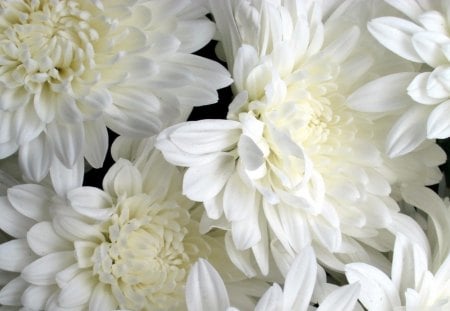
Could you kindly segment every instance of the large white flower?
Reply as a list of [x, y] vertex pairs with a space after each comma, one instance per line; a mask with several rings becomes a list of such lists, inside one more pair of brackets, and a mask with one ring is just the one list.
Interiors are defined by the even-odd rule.
[[[360, 288], [359, 284], [354, 284], [341, 287], [334, 286], [331, 284], [317, 284], [322, 280], [316, 279], [317, 264], [313, 250], [309, 247], [305, 247], [295, 259], [292, 263], [286, 276], [283, 289], [276, 282], [269, 288], [260, 299], [254, 308], [255, 311], [281, 311], [294, 310], [298, 311], [315, 310], [322, 311], [329, 310], [338, 311], [363, 310], [360, 306], [356, 304]], [[205, 259], [200, 259], [192, 268], [189, 274], [186, 286], [186, 300], [189, 311], [225, 311], [238, 310], [231, 305], [225, 285], [217, 271]], [[318, 302], [311, 303], [313, 296], [313, 289], [319, 285], [323, 287], [329, 286], [325, 298], [320, 300], [318, 308], [312, 306]]]
[[292, 256], [311, 242], [321, 263], [343, 270], [343, 263], [357, 260], [372, 262], [386, 268], [390, 264], [377, 252], [391, 250], [395, 238], [387, 231], [406, 230], [411, 222], [398, 215], [398, 207], [391, 194], [398, 196], [397, 185], [413, 182], [420, 185], [438, 182], [441, 175], [436, 165], [446, 160], [443, 152], [434, 142], [427, 142], [415, 153], [392, 160], [383, 154], [385, 137], [396, 116], [358, 112], [347, 107], [347, 98], [359, 85], [377, 75], [414, 68], [377, 44], [365, 30], [367, 18], [391, 8], [378, 1], [349, 1], [332, 12], [322, 13], [321, 1], [211, 1], [212, 11], [218, 26], [227, 61], [233, 69], [234, 87], [237, 95], [229, 110], [228, 120], [205, 120], [175, 125], [159, 134], [157, 145], [168, 160], [177, 165], [188, 167], [184, 177], [184, 193], [192, 200], [204, 202], [208, 219], [204, 218], [203, 227], [219, 226], [231, 230], [227, 242], [228, 250], [237, 265], [250, 276], [255, 273], [248, 259], [253, 256], [262, 271], [268, 272], [268, 247], [279, 265], [286, 256]]
[[186, 118], [192, 107], [217, 102], [216, 90], [230, 83], [228, 72], [216, 62], [191, 54], [209, 42], [215, 30], [214, 24], [205, 17], [206, 10], [201, 1], [179, 0], [158, 1], [148, 0], [103, 1], [99, 0], [65, 0], [11, 1], [0, 2], [0, 160], [18, 151], [20, 164], [26, 178], [36, 182], [42, 180], [48, 173], [74, 167], [81, 172], [84, 157], [93, 167], [100, 167], [103, 163], [108, 144], [107, 127], [119, 134], [134, 137], [148, 137], [158, 132], [164, 127]]
[[367, 310], [380, 311], [405, 310], [406, 311], [429, 310], [449, 310], [450, 306], [450, 255], [448, 255], [445, 261], [440, 265], [436, 271], [429, 267], [429, 253], [410, 239], [400, 234], [397, 237], [394, 252], [391, 276], [389, 277], [383, 272], [376, 268], [364, 263], [353, 263], [346, 266], [346, 275], [350, 283], [357, 282], [361, 284], [361, 292], [359, 298], [361, 302]]
[[[371, 82], [357, 91], [349, 102], [351, 106], [359, 110], [380, 112], [398, 110], [403, 111], [387, 137], [387, 150], [391, 156], [398, 156], [409, 152], [417, 147], [426, 139], [445, 138], [450, 137], [450, 84], [450, 36], [449, 32], [450, 20], [448, 14], [450, 7], [449, 1], [419, 0], [384, 0], [405, 14], [408, 18], [402, 18], [393, 16], [376, 18], [369, 23], [368, 27], [372, 35], [385, 47], [405, 59], [415, 63], [423, 64], [420, 73], [412, 72], [402, 72], [385, 76]], [[372, 98], [373, 105], [364, 105], [365, 98]], [[379, 95], [380, 89], [389, 89], [389, 94]]]
[[0, 264], [2, 284], [7, 284], [0, 290], [0, 304], [8, 306], [22, 306], [30, 310], [112, 310], [116, 309], [137, 310], [178, 310], [184, 307], [184, 284], [191, 265], [200, 257], [208, 258], [225, 272], [224, 277], [230, 280], [242, 276], [236, 269], [228, 270], [233, 264], [227, 259], [223, 244], [223, 235], [203, 236], [199, 234], [194, 204], [181, 195], [181, 175], [177, 168], [167, 163], [159, 152], [151, 152], [151, 144], [145, 153], [136, 159], [135, 163], [122, 159], [112, 166], [105, 177], [102, 190], [91, 187], [81, 187], [71, 190], [65, 200], [50, 189], [36, 184], [27, 184], [10, 187], [6, 196], [0, 198], [1, 217], [0, 228], [15, 238], [0, 245]]

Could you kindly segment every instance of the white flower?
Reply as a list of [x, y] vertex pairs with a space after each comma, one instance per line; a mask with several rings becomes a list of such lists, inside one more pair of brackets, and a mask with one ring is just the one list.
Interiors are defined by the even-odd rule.
[[[276, 283], [269, 288], [260, 299], [254, 309], [256, 311], [283, 311], [294, 310], [298, 311], [315, 310], [323, 311], [328, 310], [339, 311], [360, 310], [360, 307], [356, 305], [360, 287], [358, 284], [354, 284], [336, 288], [331, 291], [324, 300], [320, 302], [318, 308], [312, 306], [311, 301], [314, 288], [316, 284], [316, 274], [317, 266], [313, 250], [309, 247], [305, 247], [292, 264], [286, 277], [283, 289]], [[220, 276], [211, 264], [207, 261], [203, 259], [199, 259], [192, 268], [189, 274], [186, 286], [186, 300], [189, 311], [226, 311], [238, 310], [230, 305], [227, 290]]]
[[354, 111], [346, 106], [348, 96], [361, 84], [376, 75], [410, 66], [378, 45], [364, 29], [367, 18], [386, 10], [379, 1], [354, 1], [350, 7], [343, 6], [322, 16], [320, 1], [211, 1], [212, 11], [217, 23], [227, 60], [233, 69], [234, 87], [237, 94], [229, 109], [228, 120], [204, 120], [176, 125], [165, 130], [158, 137], [157, 145], [168, 161], [188, 168], [184, 176], [183, 191], [192, 200], [204, 202], [208, 219], [204, 218], [202, 227], [205, 231], [214, 226], [232, 231], [227, 236], [228, 251], [235, 264], [249, 275], [256, 274], [249, 258], [254, 257], [263, 274], [268, 271], [268, 248], [279, 266], [286, 257], [292, 257], [308, 244], [312, 244], [320, 262], [335, 269], [343, 269], [344, 262], [365, 261], [387, 268], [390, 263], [379, 253], [393, 249], [394, 237], [389, 231], [407, 230], [398, 224], [410, 223], [397, 214], [399, 207], [391, 195], [399, 196], [396, 188], [403, 183], [430, 184], [438, 182], [441, 176], [437, 165], [445, 161], [445, 153], [435, 144], [429, 141], [413, 154], [391, 160], [383, 153], [385, 136], [389, 130], [395, 116]]
[[449, 310], [450, 306], [450, 254], [434, 274], [429, 266], [429, 253], [406, 236], [399, 234], [397, 237], [394, 252], [391, 276], [390, 277], [378, 269], [369, 265], [362, 263], [353, 263], [346, 266], [346, 276], [350, 283], [357, 282], [361, 283], [361, 291], [359, 299], [367, 310], [381, 311], [402, 310], [408, 311], [429, 310]]
[[9, 281], [0, 291], [0, 304], [8, 306], [22, 306], [30, 310], [112, 310], [116, 309], [139, 310], [161, 310], [178, 309], [184, 305], [184, 284], [191, 265], [200, 257], [208, 258], [222, 268], [227, 278], [232, 279], [239, 271], [227, 269], [234, 266], [227, 259], [223, 244], [223, 235], [203, 236], [199, 234], [193, 203], [181, 195], [181, 176], [177, 168], [167, 163], [159, 152], [146, 152], [136, 159], [135, 164], [123, 159], [112, 166], [105, 177], [102, 190], [91, 187], [81, 187], [71, 190], [67, 195], [67, 201], [56, 195], [51, 189], [35, 184], [18, 185], [10, 188], [6, 197], [0, 197], [1, 212], [0, 228], [15, 239], [0, 245], [0, 275]]
[[[405, 154], [415, 149], [426, 139], [445, 138], [450, 137], [450, 120], [448, 116], [450, 112], [450, 41], [448, 12], [450, 8], [450, 3], [446, 1], [422, 0], [384, 0], [409, 17], [403, 18], [390, 16], [380, 17], [373, 20], [368, 24], [369, 31], [385, 47], [405, 59], [415, 63], [423, 64], [420, 73], [414, 72], [402, 72], [385, 76], [371, 82], [355, 92], [349, 103], [352, 107], [364, 111], [382, 112], [396, 110], [403, 111], [387, 137], [386, 145], [389, 154], [394, 157]], [[362, 105], [366, 98], [371, 98], [371, 105]], [[388, 90], [380, 95], [379, 89]]]
[[159, 1], [149, 0], [104, 1], [98, 0], [42, 0], [32, 1], [20, 0], [16, 1], [2, 1], [0, 5], [0, 160], [18, 151], [20, 165], [26, 177], [37, 182], [43, 179], [51, 168], [52, 178], [65, 168], [74, 168], [81, 172], [84, 158], [94, 167], [100, 167], [103, 163], [108, 145], [107, 127], [120, 135], [135, 137], [147, 137], [159, 132], [165, 126], [186, 119], [193, 106], [217, 102], [216, 90], [230, 83], [228, 72], [216, 62], [191, 54], [209, 42], [215, 30], [214, 25], [204, 16], [207, 12], [200, 1], [178, 0]]

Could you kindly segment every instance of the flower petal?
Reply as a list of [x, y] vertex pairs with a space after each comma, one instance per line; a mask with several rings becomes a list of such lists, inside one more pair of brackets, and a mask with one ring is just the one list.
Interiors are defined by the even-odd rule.
[[27, 179], [31, 180], [35, 182], [39, 182], [46, 177], [48, 173], [51, 161], [53, 156], [52, 147], [49, 145], [48, 140], [45, 134], [41, 133], [40, 135], [31, 141], [21, 146], [19, 150], [19, 163], [22, 171]]
[[39, 286], [29, 285], [27, 289], [23, 293], [21, 298], [21, 302], [23, 306], [34, 310], [43, 310], [46, 308], [46, 304], [51, 295], [55, 293], [58, 290], [56, 286]]
[[25, 267], [22, 272], [22, 277], [28, 282], [34, 285], [46, 286], [56, 284], [56, 274], [74, 263], [75, 259], [73, 251], [66, 251], [60, 252], [51, 253], [34, 261], [30, 264]]
[[49, 138], [52, 142], [56, 156], [62, 163], [65, 167], [69, 168], [74, 167], [77, 161], [82, 154], [83, 150], [84, 138], [84, 127], [81, 122], [73, 123], [66, 123], [62, 124], [53, 122], [47, 126], [47, 134]]
[[423, 30], [424, 29], [411, 22], [397, 17], [380, 17], [375, 19], [374, 19], [368, 23], [368, 28], [370, 32], [383, 46], [400, 56], [410, 61], [422, 63], [423, 60], [414, 47], [412, 41], [412, 35]]
[[217, 195], [222, 189], [232, 174], [235, 169], [235, 160], [233, 156], [225, 154], [219, 156], [215, 159], [201, 166], [190, 167], [185, 173], [183, 181], [183, 193], [192, 200], [197, 201], [205, 201], [210, 199]]
[[84, 155], [86, 159], [92, 167], [96, 168], [100, 168], [103, 164], [107, 152], [108, 146], [108, 134], [103, 120], [99, 118], [93, 121], [87, 121], [84, 123], [85, 135], [85, 144]]
[[31, 250], [28, 245], [26, 239], [16, 239], [4, 243], [0, 245], [0, 269], [7, 271], [16, 272], [20, 272], [29, 264], [35, 260], [36, 256]]
[[450, 137], [450, 121], [448, 117], [450, 114], [450, 99], [438, 105], [435, 109], [434, 107], [433, 111], [430, 114], [427, 121], [427, 139], [444, 139]]
[[65, 196], [67, 192], [82, 185], [84, 174], [84, 159], [80, 156], [72, 168], [68, 168], [61, 163], [57, 158], [53, 158], [53, 160], [50, 169], [50, 175], [53, 187], [56, 193], [63, 197]]
[[356, 305], [361, 287], [358, 283], [354, 283], [346, 286], [339, 287], [331, 292], [325, 299], [325, 300], [321, 302], [319, 307], [316, 311], [339, 311], [354, 310], [355, 306]]
[[224, 283], [220, 276], [213, 266], [205, 260], [200, 258], [191, 268], [186, 284], [186, 303], [189, 311], [196, 311], [225, 310], [229, 307], [230, 303], [229, 304], [228, 294]]
[[137, 168], [133, 164], [127, 160], [123, 159], [119, 159], [109, 170], [105, 176], [103, 182], [103, 188], [109, 195], [119, 197], [122, 195], [131, 196], [142, 192], [142, 178], [141, 174]]
[[0, 294], [0, 304], [7, 306], [22, 306], [21, 298], [24, 291], [25, 291], [29, 284], [19, 276], [11, 281], [1, 289]]
[[35, 184], [21, 184], [8, 189], [8, 198], [13, 207], [19, 212], [23, 215], [37, 221], [43, 221], [48, 219], [49, 215], [48, 213], [51, 202], [51, 198], [54, 194], [51, 190], [43, 186]]
[[44, 256], [54, 252], [67, 251], [73, 249], [73, 245], [69, 241], [65, 240], [57, 234], [53, 228], [52, 224], [49, 222], [41, 222], [34, 225], [28, 232], [26, 236], [29, 246], [34, 252], [40, 256]]
[[92, 218], [96, 220], [105, 220], [110, 217], [112, 212], [111, 208], [113, 204], [111, 197], [106, 193], [98, 188], [90, 187], [81, 187], [72, 190], [68, 193], [67, 197], [71, 204], [74, 210], [83, 215]]
[[259, 300], [258, 303], [255, 308], [255, 311], [268, 311], [283, 310], [282, 305], [281, 306], [283, 299], [283, 293], [281, 287], [277, 284], [275, 283], [269, 288]]
[[89, 305], [89, 310], [99, 310], [103, 309], [108, 310], [115, 310], [117, 307], [117, 303], [111, 293], [107, 285], [100, 282], [95, 286], [95, 287], [92, 293], [91, 300], [90, 298]]
[[67, 285], [61, 289], [58, 299], [59, 304], [64, 308], [69, 308], [79, 306], [84, 304], [88, 302], [90, 298], [95, 287], [96, 283], [93, 276], [91, 271], [84, 271], [76, 275], [73, 279], [69, 281]]
[[[366, 112], [380, 112], [391, 111], [406, 107], [411, 103], [411, 98], [407, 95], [406, 90], [408, 86], [417, 73], [409, 72], [404, 73], [397, 73], [381, 77], [364, 85], [349, 96], [347, 102], [348, 106], [356, 110]], [[383, 93], [379, 91], [383, 89]]]
[[429, 72], [424, 72], [418, 74], [407, 87], [407, 91], [409, 96], [415, 101], [419, 103], [429, 105], [433, 105], [438, 103], [443, 100], [440, 98], [436, 98], [430, 97], [427, 89], [427, 85], [429, 80], [430, 74]]
[[0, 197], [0, 208], [1, 212], [0, 223], [0, 229], [13, 237], [18, 238], [25, 238], [28, 230], [33, 226], [35, 222], [31, 219], [24, 216], [15, 210], [6, 197]]
[[448, 64], [448, 61], [443, 52], [441, 46], [446, 44], [450, 44], [450, 40], [447, 35], [435, 32], [426, 32], [425, 31], [414, 34], [412, 38], [412, 43], [416, 51], [421, 59], [426, 63], [432, 67], [437, 67], [440, 65]]

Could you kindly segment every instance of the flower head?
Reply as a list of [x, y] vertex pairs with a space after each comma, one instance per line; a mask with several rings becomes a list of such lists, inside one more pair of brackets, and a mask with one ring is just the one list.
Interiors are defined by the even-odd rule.
[[[177, 168], [167, 163], [159, 152], [149, 152], [144, 154], [133, 163], [123, 159], [112, 166], [105, 177], [102, 190], [91, 187], [81, 187], [71, 190], [65, 199], [55, 194], [51, 189], [35, 184], [18, 185], [10, 188], [6, 197], [1, 198], [1, 208], [4, 216], [0, 222], [0, 228], [15, 238], [0, 245], [0, 265], [2, 276], [11, 280], [0, 290], [0, 303], [9, 306], [23, 306], [34, 310], [58, 308], [100, 309], [157, 310], [177, 309], [184, 305], [184, 284], [191, 265], [201, 256], [215, 261], [225, 270], [233, 265], [227, 263], [220, 236], [203, 236], [199, 234], [193, 203], [180, 194], [180, 174]], [[234, 271], [227, 271], [227, 277], [231, 278]], [[164, 172], [164, 182], [161, 182], [161, 172]]]
[[[355, 93], [349, 103], [353, 107], [360, 110], [380, 112], [396, 110], [403, 111], [387, 137], [386, 143], [388, 152], [392, 156], [398, 156], [409, 152], [417, 148], [426, 139], [446, 138], [450, 136], [450, 122], [448, 116], [450, 109], [450, 57], [449, 50], [450, 42], [448, 13], [450, 5], [447, 1], [415, 1], [403, 0], [397, 1], [387, 0], [385, 1], [404, 14], [402, 17], [392, 16], [379, 17], [369, 22], [368, 27], [372, 35], [385, 47], [401, 57], [414, 63], [423, 64], [419, 72], [402, 72], [381, 77], [364, 86]], [[367, 97], [373, 97], [372, 105], [361, 105]], [[380, 89], [390, 89], [383, 96], [378, 93]]]
[[255, 273], [248, 261], [253, 254], [260, 269], [267, 272], [268, 248], [280, 266], [284, 258], [294, 255], [307, 245], [312, 244], [320, 262], [335, 269], [343, 269], [343, 263], [361, 258], [388, 267], [386, 259], [377, 252], [393, 248], [393, 235], [388, 231], [396, 231], [401, 218], [395, 198], [399, 196], [398, 185], [411, 182], [421, 185], [438, 182], [441, 176], [437, 167], [446, 157], [437, 145], [427, 142], [418, 153], [396, 159], [389, 159], [384, 153], [383, 142], [395, 116], [374, 114], [352, 110], [347, 104], [348, 98], [359, 85], [373, 76], [401, 68], [411, 68], [403, 60], [388, 54], [364, 31], [366, 15], [379, 14], [390, 8], [377, 1], [354, 1], [351, 6], [322, 14], [321, 1], [249, 1], [224, 2], [210, 1], [229, 63], [233, 69], [234, 87], [237, 94], [229, 109], [228, 120], [205, 120], [176, 125], [159, 134], [157, 145], [168, 160], [175, 164], [188, 167], [184, 177], [183, 192], [193, 200], [204, 202], [207, 216], [203, 223], [205, 231], [214, 226], [224, 227], [230, 231], [228, 249], [238, 266], [249, 274]]
[[50, 167], [52, 171], [74, 167], [82, 172], [83, 157], [94, 167], [100, 167], [103, 163], [108, 144], [107, 127], [119, 134], [134, 137], [147, 137], [159, 132], [165, 126], [185, 119], [193, 106], [214, 103], [217, 99], [216, 89], [223, 87], [229, 83], [228, 72], [215, 62], [190, 54], [208, 43], [214, 32], [214, 25], [204, 16], [206, 12], [201, 3], [175, 0], [165, 1], [134, 1], [47, 0], [21, 1], [3, 1], [0, 6], [0, 158], [4, 158], [19, 150], [19, 161], [26, 178], [38, 182], [46, 176]]

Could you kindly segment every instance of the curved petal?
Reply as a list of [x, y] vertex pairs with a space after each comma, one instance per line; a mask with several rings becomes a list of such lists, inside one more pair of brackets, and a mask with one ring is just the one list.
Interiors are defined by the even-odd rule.
[[19, 276], [11, 281], [3, 287], [0, 291], [0, 304], [7, 306], [18, 306], [16, 307], [22, 306], [21, 298], [24, 291], [25, 291], [29, 284]]
[[0, 244], [0, 269], [7, 271], [16, 272], [21, 272], [23, 269], [25, 267], [35, 260], [37, 256], [32, 252], [27, 243], [26, 239], [16, 239]]
[[64, 239], [57, 234], [53, 228], [52, 224], [49, 222], [41, 222], [36, 224], [28, 231], [26, 235], [29, 246], [34, 252], [40, 256], [44, 256], [50, 254], [54, 252], [67, 251], [73, 249], [73, 245], [68, 241]]
[[87, 121], [84, 123], [85, 135], [85, 144], [84, 155], [86, 159], [92, 167], [96, 168], [100, 168], [103, 164], [108, 148], [108, 135], [105, 122], [100, 118], [93, 121]]
[[433, 111], [430, 114], [427, 121], [427, 139], [444, 139], [450, 137], [450, 120], [448, 117], [450, 114], [450, 99], [438, 105], [435, 109], [434, 107]]
[[61, 123], [53, 122], [47, 126], [47, 137], [51, 140], [56, 156], [66, 168], [73, 168], [82, 154], [84, 141], [84, 127], [82, 122], [59, 124]]
[[100, 309], [109, 310], [115, 310], [117, 307], [117, 303], [111, 293], [107, 285], [100, 282], [95, 286], [95, 287], [92, 293], [91, 300], [90, 298], [89, 305], [89, 310], [102, 310]]
[[227, 290], [223, 281], [217, 271], [205, 259], [199, 259], [191, 268], [186, 284], [186, 303], [189, 311], [196, 311], [225, 310], [230, 306]]
[[20, 213], [25, 216], [37, 221], [43, 221], [49, 218], [48, 210], [51, 203], [51, 199], [54, 194], [51, 190], [43, 186], [36, 184], [21, 184], [23, 185], [18, 185], [11, 188], [7, 190], [8, 199], [14, 208]]
[[331, 292], [320, 305], [317, 311], [340, 311], [353, 310], [357, 302], [361, 287], [358, 283], [354, 283], [349, 285], [343, 286], [336, 289]]
[[28, 230], [33, 226], [35, 222], [31, 219], [24, 216], [20, 213], [15, 210], [6, 197], [0, 197], [0, 209], [1, 213], [0, 222], [0, 229], [13, 237], [18, 238], [25, 238]]
[[22, 145], [19, 150], [19, 163], [22, 170], [26, 178], [35, 182], [39, 182], [46, 177], [49, 171], [50, 164], [53, 156], [52, 148], [49, 144], [46, 136], [43, 132], [38, 137], [27, 143]]

